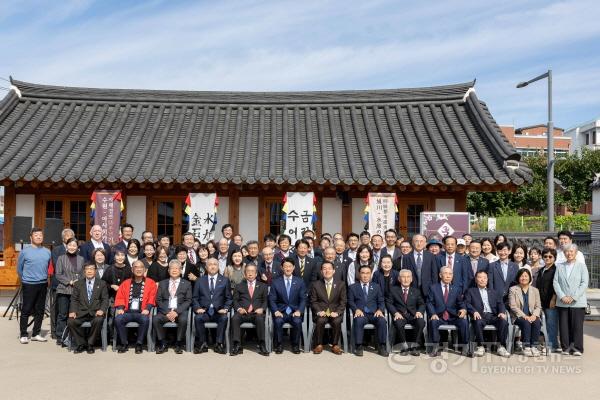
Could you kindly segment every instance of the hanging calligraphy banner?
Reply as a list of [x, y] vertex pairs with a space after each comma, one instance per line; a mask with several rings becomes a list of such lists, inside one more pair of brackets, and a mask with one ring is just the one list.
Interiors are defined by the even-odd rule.
[[282, 209], [283, 213], [282, 220], [285, 220], [285, 233], [292, 238], [292, 243], [301, 238], [306, 230], [312, 230], [317, 218], [316, 211], [316, 197], [313, 192], [287, 192], [283, 200], [284, 205]]
[[364, 203], [366, 203], [364, 220], [365, 219], [366, 228], [371, 235], [378, 234], [384, 236], [385, 231], [389, 229], [395, 229], [398, 210], [397, 203], [397, 197], [395, 193], [368, 193]]
[[124, 208], [121, 191], [110, 191], [96, 190], [91, 196], [91, 215], [95, 225], [99, 225], [102, 229], [102, 240], [110, 245], [114, 245], [120, 241], [120, 227], [121, 215]]
[[217, 223], [217, 219], [218, 197], [216, 193], [189, 193], [185, 202], [186, 206], [185, 211], [189, 218], [188, 229], [201, 243], [205, 244], [209, 241], [214, 239], [215, 228]]

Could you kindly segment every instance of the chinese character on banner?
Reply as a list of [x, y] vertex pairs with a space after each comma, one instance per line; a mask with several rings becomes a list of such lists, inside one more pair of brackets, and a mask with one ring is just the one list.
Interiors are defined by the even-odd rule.
[[218, 198], [216, 193], [189, 193], [185, 201], [186, 205], [185, 211], [189, 216], [189, 222], [188, 231], [192, 233], [201, 243], [205, 244], [209, 241], [214, 239], [214, 234], [217, 221], [217, 216]]
[[393, 193], [369, 193], [365, 201], [365, 215], [364, 217], [366, 228], [370, 233], [371, 235], [378, 234], [383, 236], [385, 231], [389, 229], [395, 229], [398, 209], [397, 206], [397, 196]]
[[292, 243], [301, 238], [306, 230], [312, 230], [317, 217], [316, 214], [316, 197], [313, 192], [287, 192], [283, 200], [284, 204], [282, 210], [284, 214], [282, 218], [285, 222], [285, 229], [284, 233], [288, 235], [292, 238]]
[[440, 239], [446, 236], [451, 235], [456, 237], [460, 237], [466, 233], [470, 233], [470, 214], [467, 212], [421, 212], [421, 233], [425, 235], [428, 239], [434, 237]]
[[91, 215], [95, 225], [99, 225], [102, 229], [102, 240], [110, 245], [114, 245], [120, 241], [120, 226], [121, 214], [124, 208], [121, 191], [105, 191], [99, 190], [92, 193], [91, 200]]

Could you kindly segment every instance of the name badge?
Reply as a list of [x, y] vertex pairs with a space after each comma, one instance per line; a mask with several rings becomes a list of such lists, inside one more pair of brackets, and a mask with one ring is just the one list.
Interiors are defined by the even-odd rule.
[[132, 299], [131, 305], [129, 310], [138, 311], [140, 307], [140, 304], [139, 299], [135, 298], [137, 299]]
[[169, 303], [169, 308], [174, 309], [178, 308], [177, 307], [177, 296], [170, 298]]

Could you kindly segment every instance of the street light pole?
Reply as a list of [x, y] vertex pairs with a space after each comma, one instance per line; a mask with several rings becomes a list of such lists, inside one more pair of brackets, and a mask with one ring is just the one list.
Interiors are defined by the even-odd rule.
[[552, 105], [552, 71], [550, 68], [547, 72], [528, 81], [519, 83], [516, 88], [522, 88], [538, 80], [546, 78], [548, 79], [548, 107], [547, 138], [547, 180], [548, 184], [547, 199], [548, 227], [548, 232], [554, 232], [555, 228], [554, 213], [555, 215], [554, 202], [554, 151], [553, 128]]

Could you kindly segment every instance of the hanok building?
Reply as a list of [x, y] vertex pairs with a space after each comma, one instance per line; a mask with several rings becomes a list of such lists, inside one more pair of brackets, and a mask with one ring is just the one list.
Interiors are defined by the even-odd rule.
[[279, 231], [283, 195], [287, 191], [315, 191], [317, 198], [317, 233], [362, 231], [364, 200], [368, 192], [397, 192], [399, 201], [398, 230], [409, 235], [419, 231], [421, 211], [465, 211], [468, 191], [509, 191], [531, 180], [531, 172], [500, 130], [485, 104], [475, 95], [474, 82], [437, 87], [385, 90], [303, 92], [215, 92], [128, 90], [48, 86], [13, 80], [11, 90], [0, 103], [0, 184], [5, 186], [5, 255], [14, 253], [10, 227], [13, 216], [32, 216], [34, 225], [43, 227], [45, 218], [59, 218], [76, 232], [78, 238], [87, 239], [90, 226], [90, 194], [96, 189], [121, 189], [125, 203], [124, 220], [135, 225], [137, 237], [145, 229], [170, 236], [177, 244], [185, 231], [184, 200], [188, 192], [216, 192], [220, 199], [217, 230], [228, 221], [247, 240]]

